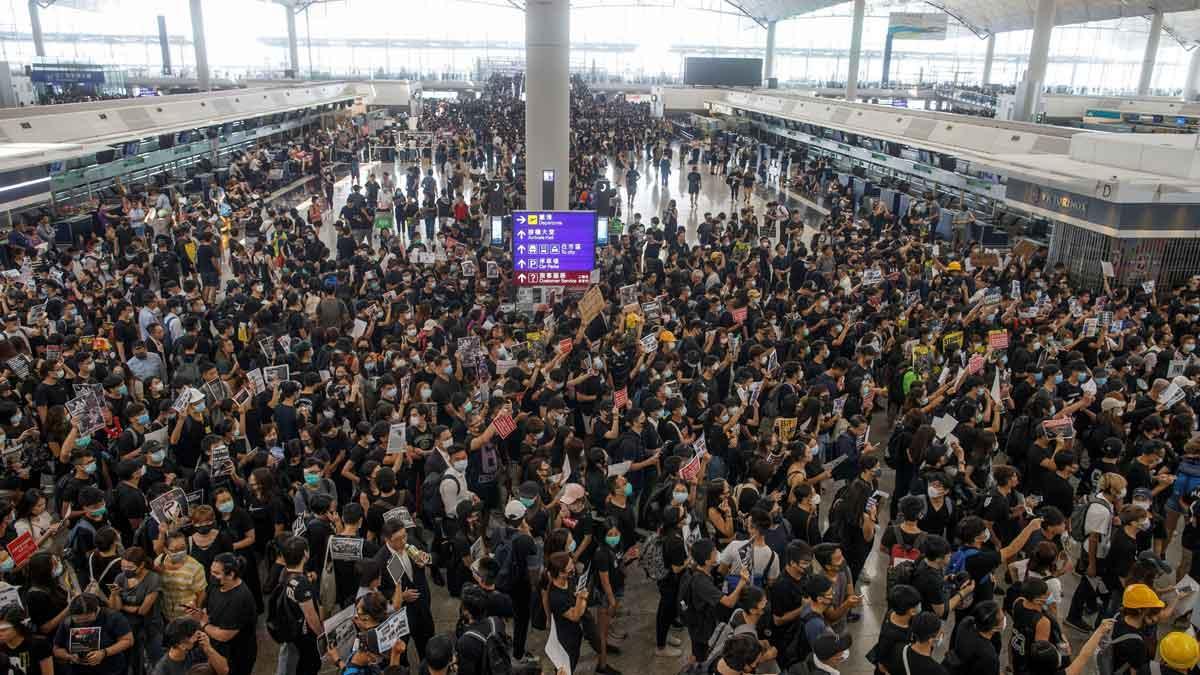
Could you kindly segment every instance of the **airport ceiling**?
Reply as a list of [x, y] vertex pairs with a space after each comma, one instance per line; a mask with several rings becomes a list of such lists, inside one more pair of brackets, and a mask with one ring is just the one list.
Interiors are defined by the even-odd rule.
[[[1183, 43], [1200, 41], [1200, 11], [1200, 0], [1156, 0], [1152, 3], [1142, 0], [1058, 0], [1056, 10], [1056, 25], [1068, 25], [1123, 18], [1147, 16], [1155, 9], [1161, 9], [1165, 15], [1164, 25], [1167, 31]], [[980, 34], [1032, 29], [1037, 0], [931, 0], [927, 3], [933, 8], [942, 10], [971, 29]], [[845, 0], [729, 0], [730, 4], [763, 23], [792, 17], [842, 4]]]

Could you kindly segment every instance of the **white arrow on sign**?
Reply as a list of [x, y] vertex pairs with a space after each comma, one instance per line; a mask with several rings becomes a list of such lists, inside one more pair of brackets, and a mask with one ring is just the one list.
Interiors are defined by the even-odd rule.
[[517, 235], [519, 239], [524, 239], [526, 235], [524, 230], [518, 231]]
[[526, 248], [522, 245], [518, 245], [517, 249], [518, 253], [524, 253]]
[[523, 224], [526, 222], [526, 218], [523, 216], [517, 216], [517, 220], [518, 224]]
[[524, 268], [526, 263], [525, 262], [524, 260], [519, 260], [517, 263], [518, 267]]
[[523, 283], [526, 281], [526, 275], [522, 273], [518, 275], [518, 280]]

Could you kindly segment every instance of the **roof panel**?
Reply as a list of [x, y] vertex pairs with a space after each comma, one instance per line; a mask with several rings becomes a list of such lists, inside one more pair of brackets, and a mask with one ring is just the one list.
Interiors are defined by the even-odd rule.
[[[1176, 33], [1173, 14], [1200, 10], [1200, 0], [1061, 0], [1057, 1], [1056, 25], [1066, 25], [1150, 15], [1157, 8], [1168, 14], [1165, 22], [1172, 32]], [[929, 4], [942, 9], [973, 29], [991, 32], [1001, 32], [1032, 29], [1037, 0], [930, 0]], [[836, 0], [729, 0], [730, 4], [738, 7], [751, 16], [763, 21], [780, 20], [844, 3]], [[1178, 32], [1190, 35], [1192, 40], [1200, 40], [1200, 15], [1189, 19], [1181, 17]]]

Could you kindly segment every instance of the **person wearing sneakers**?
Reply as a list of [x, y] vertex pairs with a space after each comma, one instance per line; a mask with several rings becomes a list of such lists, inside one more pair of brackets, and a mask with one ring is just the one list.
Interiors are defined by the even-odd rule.
[[1161, 675], [1196, 675], [1199, 671], [1196, 664], [1200, 661], [1200, 646], [1192, 635], [1184, 632], [1176, 631], [1167, 634], [1159, 643], [1158, 650], [1160, 670]]
[[1129, 673], [1129, 675], [1150, 675], [1150, 664], [1154, 657], [1152, 633], [1159, 620], [1159, 616], [1165, 605], [1153, 590], [1145, 584], [1132, 584], [1124, 589], [1121, 613], [1112, 631], [1110, 655], [1113, 673]]

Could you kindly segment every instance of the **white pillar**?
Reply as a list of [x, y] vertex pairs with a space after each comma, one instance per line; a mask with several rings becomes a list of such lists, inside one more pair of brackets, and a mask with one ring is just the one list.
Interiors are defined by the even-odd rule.
[[766, 46], [764, 64], [764, 85], [769, 86], [767, 83], [770, 79], [775, 77], [775, 60], [776, 38], [776, 21], [769, 21], [767, 25]]
[[570, 109], [569, 48], [570, 37], [569, 0], [526, 0], [526, 106], [526, 208], [542, 209], [542, 173], [551, 169], [555, 174], [554, 208], [566, 210], [569, 203], [569, 135]]
[[36, 0], [29, 0], [28, 5], [31, 24], [31, 30], [36, 56], [42, 57], [46, 56], [42, 28], [40, 21], [40, 7]]
[[858, 69], [861, 49], [863, 26], [865, 11], [865, 0], [855, 0], [850, 47], [848, 58], [848, 73], [845, 97], [846, 101], [854, 101], [857, 97]]
[[196, 71], [199, 90], [210, 90], [210, 76], [207, 56], [204, 26], [201, 0], [190, 0], [191, 17], [196, 59]]
[[1056, 0], [1038, 0], [1034, 20], [1034, 27], [1025, 79], [1018, 88], [1017, 103], [1014, 118], [1019, 121], [1032, 121], [1043, 89], [1048, 59], [1049, 46], [1056, 14]]
[[288, 44], [289, 54], [289, 65], [293, 73], [293, 78], [301, 79], [298, 51], [297, 33], [295, 13], [291, 5], [283, 5], [282, 7], [285, 12], [287, 21]]
[[994, 59], [995, 45], [996, 38], [995, 33], [991, 33], [987, 39], [984, 63], [981, 84], [985, 86], [990, 84], [992, 68]]
[[1183, 91], [1183, 100], [1190, 102], [1196, 99], [1197, 92], [1197, 81], [1200, 76], [1200, 46], [1196, 46], [1192, 51]]
[[1137, 95], [1143, 96], [1149, 93], [1160, 38], [1162, 31], [1163, 14], [1161, 10], [1155, 10], [1151, 17], [1150, 31], [1148, 35], [1140, 74], [1137, 89]]

